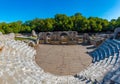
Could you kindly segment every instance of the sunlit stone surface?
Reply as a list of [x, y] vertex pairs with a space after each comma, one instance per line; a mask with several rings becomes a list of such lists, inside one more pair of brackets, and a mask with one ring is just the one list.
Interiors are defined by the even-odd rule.
[[4, 35], [0, 34], [0, 84], [94, 84], [120, 84], [120, 43], [119, 39], [120, 35], [120, 30], [116, 35], [118, 39], [111, 39], [111, 38], [104, 41], [100, 46], [90, 53], [93, 58], [92, 62], [87, 68], [73, 76], [57, 76], [49, 73], [45, 73], [43, 69], [36, 64], [35, 59], [36, 52], [34, 48], [30, 47], [25, 43], [20, 41], [15, 41], [13, 37], [15, 35]]
[[35, 48], [29, 47], [26, 43], [19, 41], [15, 41], [14, 39], [8, 38], [10, 37], [6, 35], [0, 35], [0, 84], [73, 84], [78, 82], [79, 84], [79, 80], [75, 78], [72, 76], [56, 76], [49, 73], [45, 73], [43, 69], [42, 69], [36, 64], [34, 60], [36, 52], [34, 49]]
[[45, 72], [49, 72], [56, 75], [74, 75], [79, 72], [83, 70], [88, 67], [92, 60], [92, 57], [88, 56], [90, 55], [86, 53], [87, 49], [85, 48], [89, 48], [93, 46], [74, 45], [51, 45], [39, 44], [41, 45], [37, 46], [36, 50], [37, 54], [36, 53], [35, 59], [36, 63], [42, 68], [43, 68]]

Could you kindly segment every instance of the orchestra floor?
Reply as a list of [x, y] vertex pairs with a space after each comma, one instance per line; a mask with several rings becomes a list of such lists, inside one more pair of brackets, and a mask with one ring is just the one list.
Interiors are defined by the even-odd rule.
[[56, 75], [73, 75], [81, 71], [86, 68], [87, 68], [87, 66], [91, 63], [92, 59], [86, 52], [87, 52], [87, 47], [89, 46], [77, 45], [49, 45], [41, 44], [39, 45], [38, 45], [36, 49], [37, 51], [37, 55], [35, 57], [36, 62], [40, 67], [44, 69], [45, 72], [49, 72]]

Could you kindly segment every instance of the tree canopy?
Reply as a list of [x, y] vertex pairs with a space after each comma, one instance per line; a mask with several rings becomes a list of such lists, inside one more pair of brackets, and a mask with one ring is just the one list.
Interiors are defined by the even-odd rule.
[[87, 17], [89, 18], [84, 17], [81, 13], [77, 13], [71, 16], [68, 16], [64, 14], [57, 14], [53, 17], [55, 18], [48, 18], [44, 19], [36, 18], [32, 20], [26, 21], [23, 23], [22, 21], [18, 21], [9, 23], [1, 22], [0, 25], [0, 31], [3, 33], [12, 33], [10, 32], [19, 33], [29, 33], [33, 30], [37, 31], [35, 32], [39, 32], [56, 31], [70, 31], [87, 32], [100, 32], [113, 31], [116, 27], [120, 27], [120, 17], [116, 18], [118, 19], [113, 19], [110, 21], [106, 20], [108, 19], [104, 19], [97, 17]]

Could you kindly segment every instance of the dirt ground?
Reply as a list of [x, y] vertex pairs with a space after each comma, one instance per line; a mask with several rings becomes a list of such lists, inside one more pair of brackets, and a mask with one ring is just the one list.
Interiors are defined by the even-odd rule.
[[41, 45], [37, 46], [36, 51], [37, 49], [37, 55], [35, 57], [36, 62], [40, 67], [44, 69], [45, 72], [49, 72], [56, 75], [73, 75], [83, 70], [91, 63], [92, 59], [86, 52], [87, 52], [87, 47], [89, 46], [75, 45], [51, 45], [39, 44]]

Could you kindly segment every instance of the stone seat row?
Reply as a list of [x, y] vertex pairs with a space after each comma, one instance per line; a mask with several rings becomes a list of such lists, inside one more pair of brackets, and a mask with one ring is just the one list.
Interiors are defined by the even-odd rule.
[[[35, 49], [29, 46], [25, 43], [21, 41], [16, 41], [13, 39], [8, 39], [10, 38], [2, 40], [0, 38], [0, 49], [1, 47], [0, 56], [0, 84], [85, 84], [85, 82], [83, 81], [77, 80], [79, 79], [74, 78], [74, 76], [59, 76], [44, 72], [44, 70], [37, 65], [35, 61], [35, 56], [36, 52]], [[1, 37], [4, 38], [4, 36]]]
[[[6, 38], [7, 39], [1, 40], [0, 38], [0, 83], [3, 84], [94, 84], [92, 83], [99, 84], [109, 84], [112, 82], [117, 83], [119, 84], [120, 76], [120, 43], [118, 40], [112, 39], [108, 39], [104, 42], [96, 49], [92, 52], [91, 51], [91, 55], [93, 58], [92, 63], [84, 70], [83, 71], [78, 73], [74, 76], [59, 76], [44, 72], [44, 70], [37, 65], [35, 61], [35, 56], [36, 52], [35, 49], [29, 46], [25, 43], [21, 41], [16, 41], [13, 39]], [[2, 34], [2, 38], [5, 38], [3, 35]]]
[[[103, 43], [96, 49], [91, 53], [93, 58], [93, 62], [83, 71], [77, 74], [76, 75], [77, 78], [81, 80], [85, 80], [90, 82], [94, 82], [103, 84], [103, 80], [104, 82], [104, 84], [106, 84], [106, 82], [105, 81], [109, 79], [109, 81], [114, 79], [111, 79], [114, 77], [113, 71], [114, 72], [118, 69], [116, 68], [120, 68], [120, 46], [119, 48], [120, 42], [117, 41], [113, 39], [114, 40], [109, 40], [109, 39], [107, 40]], [[113, 77], [108, 76], [107, 74], [111, 74]], [[116, 77], [118, 80], [118, 75], [117, 77], [116, 74], [114, 80]], [[119, 78], [120, 80], [120, 75]]]
[[120, 53], [119, 52], [120, 47], [119, 46], [118, 48], [119, 44], [114, 44], [114, 46], [112, 41], [108, 42], [110, 40], [106, 40], [105, 42], [94, 51], [91, 53], [91, 54], [93, 58], [93, 62], [98, 61], [102, 59], [107, 58], [110, 56], [112, 56], [116, 53]]

